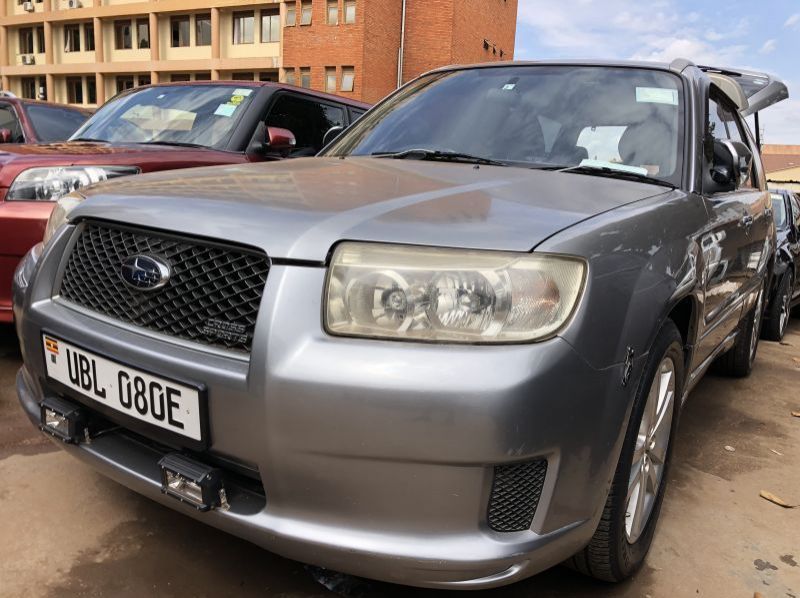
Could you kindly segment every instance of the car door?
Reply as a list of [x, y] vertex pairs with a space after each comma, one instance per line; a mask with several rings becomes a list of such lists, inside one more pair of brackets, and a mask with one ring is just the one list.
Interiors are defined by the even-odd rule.
[[0, 129], [7, 129], [11, 134], [9, 143], [25, 143], [25, 138], [19, 116], [14, 106], [7, 102], [0, 102]]
[[[726, 338], [734, 332], [742, 314], [744, 297], [748, 290], [758, 264], [753, 262], [753, 241], [757, 228], [764, 226], [763, 222], [756, 223], [756, 205], [761, 195], [761, 190], [753, 187], [754, 176], [751, 172], [747, 182], [734, 190], [708, 193], [704, 190], [703, 196], [710, 219], [709, 226], [701, 237], [700, 243], [704, 261], [703, 276], [703, 321], [696, 354], [696, 366], [705, 361]], [[706, 129], [710, 137], [717, 140], [728, 139], [742, 140], [735, 106], [722, 93], [715, 93], [713, 88], [708, 102]]]
[[792, 233], [790, 233], [790, 243], [789, 247], [793, 258], [794, 276], [794, 288], [793, 297], [795, 301], [800, 301], [800, 197], [796, 194], [789, 194], [791, 207], [790, 216], [793, 220], [792, 227]]
[[323, 146], [323, 139], [326, 132], [333, 126], [345, 126], [345, 110], [343, 106], [309, 96], [305, 96], [292, 92], [280, 92], [268, 111], [265, 121], [267, 126], [281, 127], [292, 131], [296, 139], [296, 146], [289, 157], [314, 156]]

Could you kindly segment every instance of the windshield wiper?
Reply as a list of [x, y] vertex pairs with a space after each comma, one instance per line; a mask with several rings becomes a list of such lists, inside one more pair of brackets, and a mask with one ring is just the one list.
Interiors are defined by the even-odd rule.
[[420, 160], [443, 161], [489, 165], [498, 166], [508, 166], [507, 163], [500, 161], [464, 153], [438, 150], [424, 149], [411, 149], [407, 150], [394, 152], [375, 152], [370, 155], [379, 158], [405, 159], [407, 158]]
[[195, 148], [199, 148], [208, 149], [208, 146], [200, 144], [186, 142], [174, 141], [168, 141], [154, 140], [156, 141], [140, 142], [143, 145], [154, 145], [173, 146]]
[[553, 168], [558, 172], [572, 172], [578, 174], [583, 174], [643, 182], [668, 187], [673, 189], [677, 188], [676, 185], [662, 179], [634, 172], [621, 170], [609, 167], [588, 165], [576, 165]]
[[70, 142], [85, 142], [106, 143], [110, 143], [106, 140], [101, 139], [86, 137], [79, 137], [77, 138], [69, 139]]

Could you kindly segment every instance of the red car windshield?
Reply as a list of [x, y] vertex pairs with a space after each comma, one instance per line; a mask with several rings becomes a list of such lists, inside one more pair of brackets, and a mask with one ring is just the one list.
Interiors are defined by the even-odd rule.
[[251, 87], [237, 87], [233, 85], [199, 85], [185, 86], [177, 85], [145, 88], [118, 96], [107, 103], [80, 129], [73, 135], [72, 140], [82, 140], [118, 143], [168, 144], [218, 148], [227, 143], [233, 130], [255, 95], [255, 89]]

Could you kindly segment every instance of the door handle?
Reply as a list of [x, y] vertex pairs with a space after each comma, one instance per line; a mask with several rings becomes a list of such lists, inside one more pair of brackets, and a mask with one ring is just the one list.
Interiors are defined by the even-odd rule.
[[754, 223], [754, 219], [752, 215], [745, 215], [741, 220], [741, 225], [746, 228], [750, 228], [753, 224]]

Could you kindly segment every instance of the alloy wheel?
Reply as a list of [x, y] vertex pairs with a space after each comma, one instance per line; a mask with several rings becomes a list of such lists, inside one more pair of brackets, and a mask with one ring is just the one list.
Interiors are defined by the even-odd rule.
[[[779, 317], [779, 333], [781, 338], [783, 337], [790, 318], [791, 308], [790, 309], [791, 299], [791, 291], [787, 290], [781, 298], [781, 309]], [[790, 289], [791, 285], [789, 285]]]
[[625, 529], [628, 542], [632, 544], [636, 542], [645, 528], [653, 510], [664, 473], [667, 453], [669, 446], [675, 399], [676, 380], [675, 365], [672, 357], [666, 356], [660, 363], [648, 394], [635, 445], [627, 492]]
[[753, 322], [753, 326], [751, 334], [749, 358], [752, 363], [755, 356], [759, 338], [761, 325], [760, 327], [763, 311], [763, 297], [764, 293], [763, 288], [759, 293], [754, 313]]

